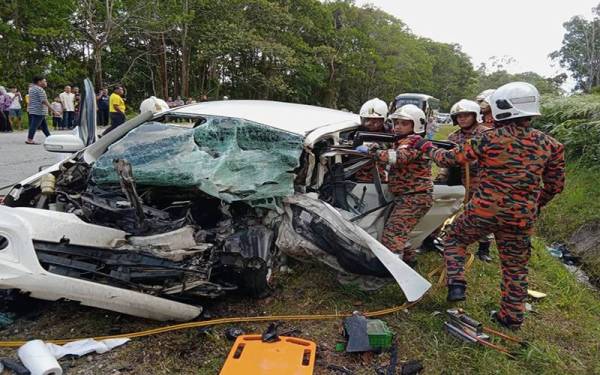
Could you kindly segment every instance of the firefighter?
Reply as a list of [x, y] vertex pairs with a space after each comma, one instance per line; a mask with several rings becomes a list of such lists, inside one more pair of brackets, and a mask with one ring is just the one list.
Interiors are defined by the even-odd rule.
[[[364, 103], [361, 107], [359, 114], [361, 121], [361, 126], [358, 131], [377, 132], [386, 132], [385, 127], [385, 123], [388, 113], [388, 109], [387, 105], [384, 101], [377, 98], [373, 98]], [[354, 178], [357, 182], [370, 183], [374, 181], [373, 170], [372, 166], [369, 164], [360, 169], [355, 175]], [[387, 175], [385, 170], [381, 165], [377, 165], [379, 173], [382, 182], [387, 182]], [[357, 150], [367, 152], [369, 148], [367, 145], [362, 145], [357, 147]]]
[[465, 300], [466, 286], [464, 268], [466, 247], [488, 233], [493, 233], [498, 247], [502, 274], [500, 310], [491, 314], [495, 321], [508, 328], [517, 329], [523, 324], [527, 290], [528, 263], [531, 252], [530, 237], [539, 212], [555, 195], [561, 192], [564, 186], [564, 147], [553, 138], [530, 126], [531, 118], [540, 115], [539, 93], [533, 85], [522, 82], [513, 82], [498, 88], [489, 98], [492, 114], [495, 121], [494, 127], [453, 150], [442, 150], [425, 141], [416, 141], [412, 146], [432, 158], [436, 163], [447, 165], [453, 162], [463, 164], [477, 160], [480, 170], [478, 187], [462, 213], [452, 224], [445, 238], [445, 251], [444, 255], [447, 273], [448, 301]]
[[388, 109], [387, 105], [384, 101], [377, 98], [374, 98], [369, 100], [362, 105], [360, 110], [359, 115], [361, 119], [361, 126], [360, 130], [371, 132], [384, 132], [384, 123], [388, 113]]
[[[480, 115], [480, 106], [474, 101], [463, 99], [456, 103], [451, 108], [450, 115], [454, 125], [459, 126], [459, 129], [448, 136], [448, 140], [462, 146], [469, 140], [474, 137], [480, 135], [489, 128], [479, 123]], [[468, 190], [469, 195], [468, 200], [472, 198], [474, 192], [477, 188], [479, 180], [479, 172], [477, 160], [469, 164], [470, 168], [469, 179], [469, 186], [467, 186], [466, 175], [463, 168], [462, 179], [462, 183]], [[487, 235], [480, 238], [477, 254], [478, 258], [483, 261], [490, 262], [491, 260], [490, 254], [491, 236]], [[442, 180], [448, 176], [448, 168], [442, 168], [439, 175], [435, 180]], [[445, 167], [452, 167], [452, 165], [445, 165]]]
[[476, 98], [476, 101], [479, 105], [482, 118], [482, 122], [485, 126], [489, 127], [493, 127], [494, 121], [488, 99], [495, 90], [493, 89], [483, 90]]
[[408, 264], [414, 268], [416, 264], [416, 253], [407, 244], [409, 234], [419, 221], [431, 208], [433, 200], [433, 185], [431, 177], [431, 161], [422, 152], [410, 147], [412, 143], [422, 140], [425, 132], [426, 118], [424, 112], [414, 105], [409, 104], [399, 108], [389, 116], [393, 124], [393, 132], [398, 138], [393, 147], [387, 150], [375, 150], [371, 151], [376, 160], [387, 165], [389, 178], [388, 187], [394, 198], [394, 205], [384, 228], [382, 242], [388, 249], [397, 254]]
[[491, 96], [495, 91], [495, 89], [486, 89], [477, 95], [475, 101], [479, 104], [487, 98]]

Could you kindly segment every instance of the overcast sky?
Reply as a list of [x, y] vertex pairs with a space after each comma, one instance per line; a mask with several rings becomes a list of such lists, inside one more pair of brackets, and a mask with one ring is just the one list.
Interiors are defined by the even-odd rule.
[[600, 0], [559, 0], [553, 1], [531, 0], [496, 0], [492, 1], [458, 0], [356, 0], [356, 5], [372, 4], [402, 20], [415, 34], [441, 42], [461, 44], [463, 51], [470, 56], [475, 67], [493, 56], [509, 56], [517, 61], [506, 68], [511, 73], [533, 71], [544, 76], [553, 76], [563, 71], [559, 66], [548, 58], [548, 54], [560, 48], [564, 33], [563, 23], [576, 15], [581, 15], [588, 19], [592, 16], [591, 9], [598, 4]]

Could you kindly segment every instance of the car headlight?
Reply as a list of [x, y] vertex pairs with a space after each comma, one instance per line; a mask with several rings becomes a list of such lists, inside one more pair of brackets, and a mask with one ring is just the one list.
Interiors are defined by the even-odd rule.
[[9, 242], [8, 238], [2, 235], [0, 235], [0, 251], [4, 250], [8, 247], [9, 243]]

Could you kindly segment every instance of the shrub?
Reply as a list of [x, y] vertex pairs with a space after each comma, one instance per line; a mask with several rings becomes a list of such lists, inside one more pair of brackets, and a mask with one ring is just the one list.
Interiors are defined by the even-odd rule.
[[562, 97], [542, 98], [542, 116], [536, 120], [533, 125], [549, 133], [565, 145], [567, 159], [571, 161], [577, 160], [589, 167], [600, 166], [600, 95], [575, 95], [568, 97]]

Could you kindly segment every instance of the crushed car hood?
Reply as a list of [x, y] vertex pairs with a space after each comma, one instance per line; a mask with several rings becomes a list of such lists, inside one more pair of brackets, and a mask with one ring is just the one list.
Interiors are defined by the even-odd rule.
[[138, 185], [183, 187], [195, 187], [210, 195], [228, 202], [239, 201], [249, 202], [260, 200], [288, 196], [293, 194], [294, 169], [298, 167], [302, 148], [303, 138], [298, 135], [246, 120], [223, 117], [212, 117], [193, 129], [154, 122], [147, 123], [132, 131], [122, 139], [111, 146], [94, 164], [92, 172], [92, 181], [98, 185], [119, 184], [119, 178], [114, 169], [113, 159], [125, 159], [132, 165], [134, 179]]

